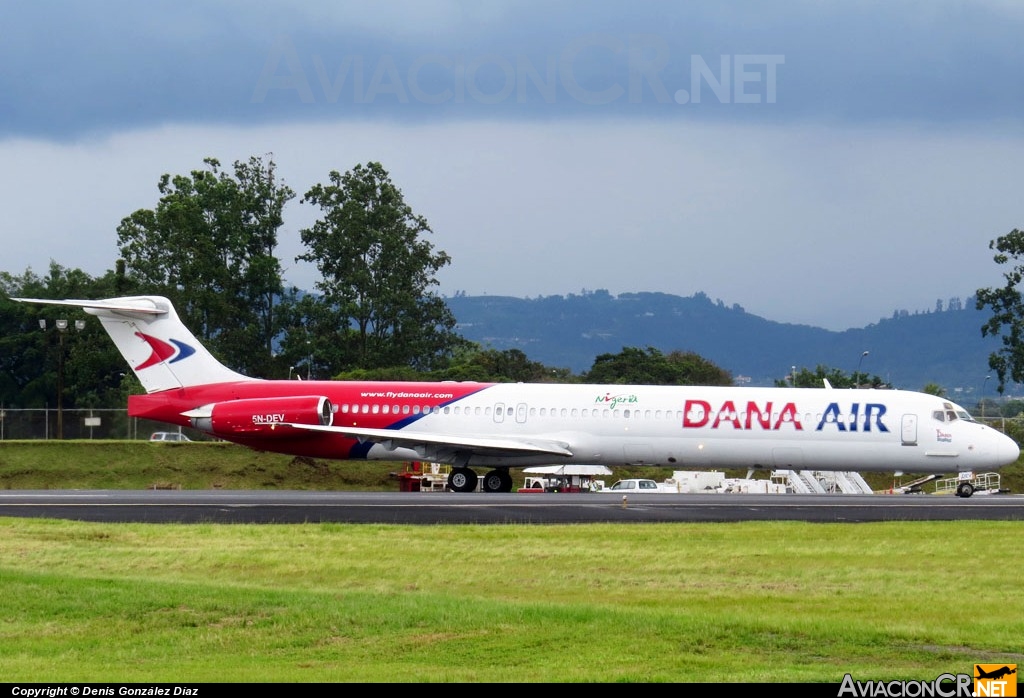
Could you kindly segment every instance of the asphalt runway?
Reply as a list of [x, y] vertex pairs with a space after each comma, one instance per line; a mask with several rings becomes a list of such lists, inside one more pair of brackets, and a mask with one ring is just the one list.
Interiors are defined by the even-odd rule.
[[672, 522], [712, 522], [790, 520], [817, 522], [938, 521], [955, 520], [1024, 520], [1024, 495], [976, 495], [968, 499], [933, 495], [867, 495], [655, 494], [622, 496], [618, 493], [529, 494], [459, 493], [383, 493], [284, 491], [53, 490], [33, 491], [0, 491], [0, 517], [47, 518], [98, 522], [288, 524], [330, 522], [346, 523], [461, 524], [550, 524]]

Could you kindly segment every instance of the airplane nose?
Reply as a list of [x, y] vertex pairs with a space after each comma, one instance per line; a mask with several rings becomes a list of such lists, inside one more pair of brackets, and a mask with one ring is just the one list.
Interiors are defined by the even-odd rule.
[[1019, 459], [1020, 453], [1019, 445], [1009, 436], [1003, 435], [1003, 439], [998, 450], [1000, 458], [1005, 464], [1010, 464], [1014, 463]]

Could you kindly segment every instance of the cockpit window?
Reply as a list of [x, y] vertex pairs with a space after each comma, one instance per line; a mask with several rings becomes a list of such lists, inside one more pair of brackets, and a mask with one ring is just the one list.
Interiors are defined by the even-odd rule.
[[975, 421], [969, 412], [960, 407], [947, 402], [944, 405], [945, 410], [934, 410], [931, 417], [940, 422], [952, 422], [957, 420], [970, 421]]

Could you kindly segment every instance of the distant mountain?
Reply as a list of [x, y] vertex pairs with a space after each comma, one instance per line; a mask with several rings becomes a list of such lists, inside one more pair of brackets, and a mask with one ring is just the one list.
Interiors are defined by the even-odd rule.
[[928, 383], [936, 383], [967, 404], [985, 395], [996, 398], [996, 376], [987, 381], [989, 355], [1001, 346], [999, 338], [982, 337], [980, 328], [990, 316], [967, 303], [964, 308], [911, 314], [902, 312], [864, 328], [837, 332], [809, 326], [774, 322], [712, 300], [701, 292], [689, 298], [659, 293], [630, 293], [614, 296], [604, 290], [575, 295], [541, 297], [534, 299], [491, 296], [458, 296], [445, 299], [458, 322], [459, 334], [490, 349], [521, 349], [532, 360], [580, 373], [589, 369], [598, 354], [620, 352], [624, 346], [654, 347], [666, 353], [674, 350], [693, 351], [732, 373], [735, 379], [754, 385], [771, 385], [788, 374], [792, 367], [813, 369], [820, 364], [849, 374], [857, 371], [879, 376], [898, 388], [918, 390]]

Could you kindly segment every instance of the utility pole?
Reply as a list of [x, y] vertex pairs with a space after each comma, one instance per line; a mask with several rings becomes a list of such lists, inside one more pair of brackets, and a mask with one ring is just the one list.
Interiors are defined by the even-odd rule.
[[[64, 336], [69, 326], [68, 319], [58, 319], [54, 322], [59, 337], [58, 346], [59, 350], [58, 363], [57, 392], [57, 416], [56, 439], [63, 439], [63, 394], [64, 372]], [[74, 325], [76, 331], [81, 332], [85, 327], [85, 320], [75, 320]], [[39, 319], [39, 328], [44, 331], [48, 328], [46, 319]]]

